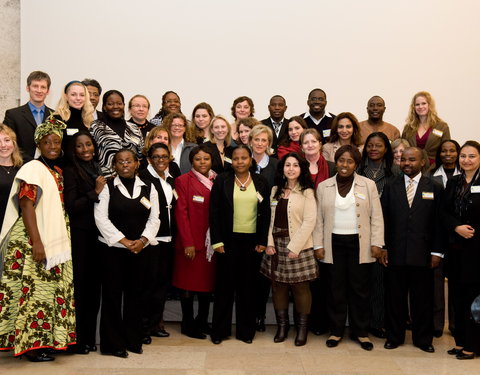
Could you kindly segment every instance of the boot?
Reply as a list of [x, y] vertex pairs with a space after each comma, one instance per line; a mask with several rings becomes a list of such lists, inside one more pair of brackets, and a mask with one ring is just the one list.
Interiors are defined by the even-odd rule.
[[182, 295], [180, 300], [182, 309], [182, 314], [181, 333], [189, 337], [199, 339], [205, 339], [207, 336], [200, 332], [200, 331], [196, 325], [193, 316], [193, 296], [187, 293], [184, 294], [186, 295]]
[[297, 334], [295, 340], [295, 346], [301, 346], [305, 345], [307, 341], [308, 329], [307, 325], [308, 323], [308, 315], [306, 314], [298, 313]]
[[287, 338], [289, 329], [289, 321], [288, 310], [275, 310], [277, 323], [277, 331], [274, 340], [275, 343], [279, 343], [284, 341]]

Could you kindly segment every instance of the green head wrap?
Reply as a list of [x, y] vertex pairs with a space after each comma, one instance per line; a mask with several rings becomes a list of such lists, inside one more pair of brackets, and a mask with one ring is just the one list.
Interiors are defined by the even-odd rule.
[[51, 134], [55, 134], [62, 138], [63, 138], [63, 130], [68, 126], [64, 122], [54, 117], [54, 113], [51, 112], [49, 117], [42, 123], [37, 126], [34, 135], [35, 144], [39, 144], [40, 140], [44, 137]]

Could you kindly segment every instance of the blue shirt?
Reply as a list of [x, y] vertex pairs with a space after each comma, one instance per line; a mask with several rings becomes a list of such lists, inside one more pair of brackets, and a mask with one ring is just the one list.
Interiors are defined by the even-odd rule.
[[34, 105], [33, 105], [29, 100], [28, 105], [31, 111], [37, 125], [41, 124], [43, 121], [44, 116], [46, 107], [45, 105], [40, 106], [42, 107], [37, 107]]

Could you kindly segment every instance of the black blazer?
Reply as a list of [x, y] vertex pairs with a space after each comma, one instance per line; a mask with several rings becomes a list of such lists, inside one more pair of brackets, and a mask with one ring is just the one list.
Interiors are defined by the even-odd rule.
[[[233, 229], [233, 195], [235, 180], [234, 172], [232, 170], [218, 176], [215, 181], [212, 188], [210, 198], [210, 227], [211, 241], [212, 245], [218, 243], [223, 242], [227, 247], [231, 244]], [[269, 189], [267, 181], [260, 175], [251, 172], [251, 177], [256, 190], [264, 200], [257, 200], [256, 244], [267, 246], [268, 233], [270, 221], [270, 208]]]
[[[222, 164], [221, 156], [219, 151], [216, 145], [210, 141], [203, 143], [208, 147], [212, 153], [212, 170], [218, 174], [231, 170], [231, 162], [224, 160], [224, 164]], [[224, 148], [224, 156], [231, 160], [234, 147], [230, 145]]]
[[275, 154], [277, 149], [279, 140], [280, 140], [287, 130], [288, 129], [288, 125], [290, 120], [286, 118], [285, 117], [280, 130], [278, 138], [275, 132], [271, 118], [270, 117], [268, 118], [260, 121], [267, 126], [272, 130], [273, 136], [272, 148], [273, 148], [275, 152]]
[[[408, 204], [404, 176], [400, 175], [385, 185], [381, 199], [383, 211], [385, 228], [385, 242], [388, 253], [388, 261], [391, 266], [431, 266], [431, 252], [444, 253], [444, 243], [440, 218], [443, 190], [441, 185], [422, 174], [413, 201], [411, 208]], [[428, 199], [430, 194], [433, 193], [433, 199]]]
[[[28, 104], [28, 103], [22, 106], [10, 109], [5, 112], [5, 116], [3, 123], [13, 129], [17, 136], [17, 142], [25, 162], [33, 160], [36, 149], [36, 145], [34, 139], [34, 133], [37, 125]], [[46, 107], [43, 121], [49, 116], [53, 109]]]
[[[174, 207], [176, 202], [175, 195], [173, 196], [172, 201], [170, 206], [167, 205], [166, 197], [159, 179], [153, 176], [148, 169], [143, 169], [145, 170], [140, 171], [139, 176], [144, 182], [153, 184], [158, 194], [159, 205], [160, 213], [160, 227], [158, 232], [158, 236], [173, 236], [175, 232], [175, 226]], [[175, 188], [174, 181], [174, 177], [168, 177], [166, 181], [168, 183], [172, 186], [172, 190]], [[169, 218], [169, 209], [170, 211], [170, 221]]]
[[[480, 176], [471, 184], [470, 191], [464, 197], [464, 203], [460, 212], [456, 212], [455, 205], [458, 198], [456, 195], [456, 187], [463, 179], [463, 174], [452, 177], [448, 182], [445, 190], [442, 217], [443, 224], [448, 236], [449, 242], [452, 246], [447, 253], [445, 259], [445, 267], [447, 276], [469, 283], [473, 282], [480, 283], [480, 192], [475, 192], [480, 190]], [[465, 239], [455, 232], [456, 226], [467, 224], [474, 228], [475, 232], [474, 236], [469, 239]]]
[[64, 167], [63, 177], [64, 175], [64, 196], [65, 208], [69, 216], [71, 228], [80, 228], [80, 229], [97, 231], [94, 216], [94, 203], [98, 202], [98, 195], [95, 191], [95, 180], [92, 178], [85, 179], [80, 176], [76, 168], [71, 165]]

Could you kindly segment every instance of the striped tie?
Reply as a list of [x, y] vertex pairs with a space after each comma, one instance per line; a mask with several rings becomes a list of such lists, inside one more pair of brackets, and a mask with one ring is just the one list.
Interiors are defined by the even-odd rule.
[[409, 206], [410, 208], [412, 205], [413, 200], [414, 198], [414, 180], [410, 178], [409, 183], [406, 189], [407, 198]]

